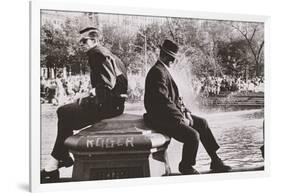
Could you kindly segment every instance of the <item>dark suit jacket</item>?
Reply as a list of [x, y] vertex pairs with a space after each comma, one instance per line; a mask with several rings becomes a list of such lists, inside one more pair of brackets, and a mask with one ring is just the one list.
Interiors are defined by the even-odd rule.
[[151, 124], [155, 126], [166, 125], [172, 125], [174, 126], [179, 124], [183, 121], [184, 115], [181, 111], [181, 106], [179, 96], [178, 88], [175, 82], [172, 77], [168, 71], [165, 67], [164, 64], [159, 61], [157, 61], [155, 65], [151, 68], [147, 75], [145, 85], [145, 91], [144, 102], [145, 108], [147, 113], [143, 116], [146, 123]]
[[[126, 68], [120, 59], [109, 51], [108, 49], [100, 45], [97, 45], [89, 50], [87, 53], [90, 67], [91, 71], [91, 83], [92, 87], [96, 89], [96, 96], [98, 104], [108, 104], [109, 100], [113, 97], [117, 97], [121, 94], [127, 94], [128, 81], [127, 80]], [[117, 73], [118, 69], [122, 73], [118, 75]]]

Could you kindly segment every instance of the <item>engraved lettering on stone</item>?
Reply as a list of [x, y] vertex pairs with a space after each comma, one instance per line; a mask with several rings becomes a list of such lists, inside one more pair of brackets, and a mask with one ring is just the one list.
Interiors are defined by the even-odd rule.
[[124, 144], [122, 142], [122, 138], [117, 138], [116, 146], [117, 145], [119, 147], [123, 146]]
[[100, 147], [103, 148], [104, 146], [104, 139], [102, 138], [96, 138], [96, 142], [95, 145], [96, 147]]
[[129, 144], [131, 147], [134, 147], [133, 139], [135, 139], [133, 137], [130, 137], [126, 138], [126, 139], [125, 143], [127, 148], [128, 146], [129, 148]]
[[111, 138], [107, 138], [105, 142], [105, 147], [108, 148], [113, 148], [115, 143], [115, 141]]
[[125, 137], [127, 138], [121, 137], [110, 137], [106, 138], [102, 137], [95, 137], [97, 138], [87, 139], [86, 142], [86, 147], [89, 148], [99, 147], [104, 148], [110, 148], [126, 146], [127, 147], [134, 147], [134, 137]]
[[94, 140], [91, 140], [87, 139], [87, 143], [85, 144], [87, 144], [87, 148], [93, 148], [94, 146]]
[[104, 145], [105, 141], [102, 137], [101, 142], [101, 147], [104, 148]]

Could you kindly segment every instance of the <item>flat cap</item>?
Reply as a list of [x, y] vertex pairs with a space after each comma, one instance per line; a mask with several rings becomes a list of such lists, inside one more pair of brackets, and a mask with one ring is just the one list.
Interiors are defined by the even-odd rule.
[[98, 28], [94, 27], [87, 27], [79, 31], [80, 34], [83, 34], [87, 32], [88, 34], [86, 35], [90, 38], [100, 37], [100, 30]]

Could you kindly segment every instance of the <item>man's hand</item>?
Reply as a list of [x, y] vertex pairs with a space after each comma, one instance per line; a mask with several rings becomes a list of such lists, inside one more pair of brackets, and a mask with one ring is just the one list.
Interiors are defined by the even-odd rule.
[[185, 125], [190, 126], [192, 126], [190, 124], [190, 120], [186, 118], [184, 118], [184, 121]]
[[95, 88], [92, 88], [89, 92], [90, 97], [91, 96], [95, 96], [96, 95]]
[[83, 106], [87, 104], [88, 103], [88, 99], [89, 95], [88, 97], [84, 96], [85, 97], [80, 97], [78, 100], [78, 104], [81, 106]]
[[194, 121], [193, 120], [190, 112], [186, 112], [185, 115], [186, 115], [186, 119], [189, 120], [190, 124], [190, 126], [193, 126], [194, 125]]
[[95, 89], [91, 89], [90, 91], [89, 89], [89, 92], [81, 94], [77, 101], [79, 105], [86, 105], [90, 102], [89, 101], [90, 98], [95, 96]]

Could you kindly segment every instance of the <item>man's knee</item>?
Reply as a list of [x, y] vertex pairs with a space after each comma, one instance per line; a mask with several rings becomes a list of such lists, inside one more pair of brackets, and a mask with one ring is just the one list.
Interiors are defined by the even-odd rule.
[[197, 129], [195, 130], [200, 129], [204, 129], [209, 127], [208, 122], [205, 118], [199, 117], [194, 117], [194, 122], [195, 120], [194, 127]]
[[66, 113], [66, 112], [65, 108], [66, 110], [65, 106], [60, 106], [60, 108], [59, 106], [57, 110], [56, 113], [57, 111], [57, 116], [59, 119], [63, 117]]
[[205, 118], [201, 118], [202, 124], [204, 128], [207, 128], [208, 127], [208, 123], [206, 119]]
[[200, 136], [199, 132], [194, 129], [193, 128], [188, 126], [185, 126], [183, 127], [184, 131], [182, 134], [183, 138], [184, 136], [184, 141], [188, 141], [199, 142], [200, 138]]
[[57, 109], [58, 125], [58, 135], [69, 136], [73, 134], [72, 132], [77, 126], [77, 120], [74, 113], [75, 109], [76, 108], [72, 106], [74, 105], [68, 104], [66, 105], [61, 106]]
[[196, 142], [199, 142], [200, 138], [200, 135], [198, 131], [194, 130], [192, 130], [189, 135], [191, 136], [188, 138], [192, 138], [190, 139]]
[[75, 109], [77, 109], [77, 107], [75, 107], [75, 104], [65, 104], [67, 105], [60, 106], [57, 110], [57, 115], [59, 119], [64, 117], [68, 117], [72, 114], [74, 113]]

